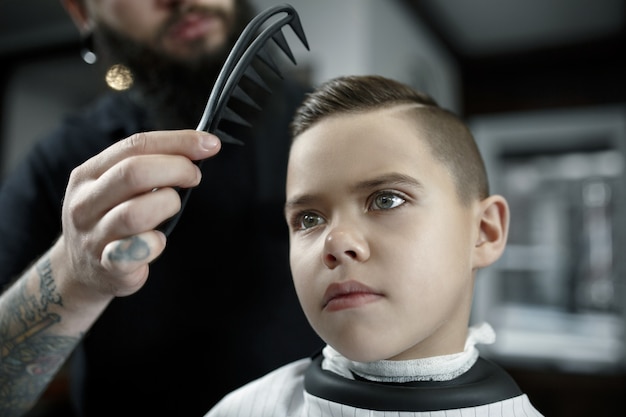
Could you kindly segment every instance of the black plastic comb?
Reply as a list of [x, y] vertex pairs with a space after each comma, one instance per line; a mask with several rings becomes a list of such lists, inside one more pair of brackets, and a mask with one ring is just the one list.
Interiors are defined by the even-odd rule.
[[[297, 64], [294, 56], [282, 31], [284, 25], [289, 25], [308, 51], [309, 46], [298, 15], [294, 8], [288, 4], [284, 4], [266, 9], [254, 17], [244, 29], [228, 56], [220, 72], [211, 92], [203, 114], [196, 130], [209, 132], [218, 136], [222, 142], [243, 145], [243, 142], [218, 129], [218, 125], [222, 119], [249, 126], [248, 122], [227, 106], [231, 96], [254, 107], [259, 108], [252, 98], [239, 86], [240, 78], [245, 77], [268, 92], [272, 92], [260, 75], [251, 64], [255, 58], [260, 61], [282, 80], [283, 76], [272, 58], [268, 48], [267, 41], [271, 38], [277, 46], [281, 49], [294, 65]], [[181, 208], [179, 212], [158, 228], [168, 237], [182, 214], [190, 194], [193, 188], [179, 190], [181, 197]], [[201, 166], [203, 161], [196, 161], [197, 166]]]

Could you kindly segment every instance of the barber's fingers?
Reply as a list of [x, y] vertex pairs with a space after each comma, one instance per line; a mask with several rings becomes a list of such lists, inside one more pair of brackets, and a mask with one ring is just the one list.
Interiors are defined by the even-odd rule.
[[169, 187], [175, 187], [188, 188], [196, 186], [200, 183], [202, 174], [198, 166], [185, 157], [168, 155], [149, 155], [127, 158], [116, 164], [98, 178], [83, 185], [89, 188], [83, 195], [85, 199], [84, 204], [90, 207], [89, 212], [96, 216], [101, 216], [114, 207], [145, 193], [149, 193], [153, 190]]
[[179, 155], [184, 156], [191, 160], [201, 160], [212, 156], [219, 152], [221, 144], [219, 140], [215, 135], [200, 131], [192, 130], [175, 130], [171, 131], [157, 131], [137, 133], [112, 145], [97, 155], [89, 159], [78, 168], [83, 175], [97, 178], [111, 167], [127, 157], [141, 155], [160, 154]]
[[98, 221], [94, 231], [96, 236], [100, 236], [103, 241], [115, 240], [154, 229], [159, 225], [177, 213], [180, 209], [182, 204], [180, 196], [174, 189], [169, 187], [156, 189], [126, 200], [115, 206], [103, 215]]
[[158, 257], [164, 251], [166, 240], [164, 234], [158, 231], [149, 231], [111, 242], [106, 245], [102, 253], [101, 264], [112, 276], [118, 276], [116, 280], [109, 282], [112, 293], [117, 296], [122, 296], [134, 293], [144, 285], [149, 273], [149, 263]]

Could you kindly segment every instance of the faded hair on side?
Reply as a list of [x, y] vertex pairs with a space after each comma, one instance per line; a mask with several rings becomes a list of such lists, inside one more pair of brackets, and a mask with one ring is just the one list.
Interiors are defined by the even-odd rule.
[[453, 113], [440, 107], [434, 99], [427, 94], [416, 90], [407, 85], [394, 80], [377, 75], [353, 75], [337, 77], [323, 83], [307, 95], [295, 113], [290, 126], [290, 131], [293, 139], [309, 129], [318, 122], [328, 117], [342, 114], [359, 113], [409, 104], [416, 104], [402, 110], [410, 120], [415, 121], [417, 136], [426, 141], [434, 157], [443, 164], [455, 183], [460, 202], [468, 203], [474, 199], [485, 199], [489, 194], [489, 186], [483, 159], [472, 134], [464, 122]]

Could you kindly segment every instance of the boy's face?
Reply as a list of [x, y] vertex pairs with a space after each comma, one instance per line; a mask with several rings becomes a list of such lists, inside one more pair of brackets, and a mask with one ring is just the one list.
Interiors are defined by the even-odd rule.
[[463, 351], [470, 309], [475, 268], [474, 250], [480, 235], [480, 201], [464, 206], [459, 202], [453, 181], [443, 165], [432, 158], [430, 151], [420, 136], [424, 134], [396, 108], [353, 115], [341, 115], [323, 120], [296, 138], [290, 154], [286, 192], [286, 215], [290, 230], [290, 262], [296, 291], [307, 318], [320, 337], [350, 359], [364, 362], [385, 359], [408, 359], [453, 353]]

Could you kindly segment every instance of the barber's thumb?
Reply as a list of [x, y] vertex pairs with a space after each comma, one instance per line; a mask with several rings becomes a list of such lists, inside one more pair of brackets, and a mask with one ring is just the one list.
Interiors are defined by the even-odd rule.
[[125, 274], [129, 274], [146, 265], [158, 257], [165, 248], [166, 238], [162, 232], [156, 230], [152, 230], [108, 243], [104, 248], [101, 260], [102, 266], [110, 272]]

